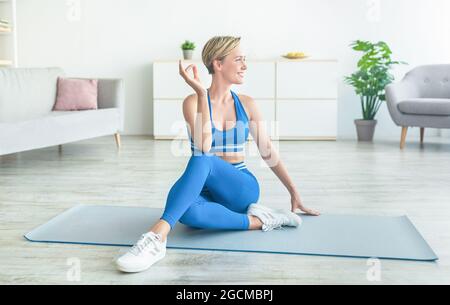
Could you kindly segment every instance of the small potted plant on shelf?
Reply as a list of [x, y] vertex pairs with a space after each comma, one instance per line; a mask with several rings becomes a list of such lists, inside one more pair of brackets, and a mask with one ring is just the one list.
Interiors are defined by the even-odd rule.
[[406, 64], [405, 62], [391, 61], [391, 55], [392, 53], [389, 47], [385, 42], [381, 41], [377, 43], [372, 43], [368, 41], [357, 40], [350, 45], [353, 49], [364, 53], [358, 64], [359, 69], [350, 76], [345, 76], [345, 82], [355, 88], [355, 92], [360, 98], [363, 118], [355, 120], [358, 138], [359, 141], [372, 141], [377, 123], [375, 117], [380, 107], [385, 100], [385, 87], [395, 79], [389, 72], [393, 65], [398, 64]]
[[196, 48], [195, 43], [188, 40], [187, 40], [181, 45], [181, 49], [183, 50], [183, 55], [185, 60], [189, 60], [192, 59], [193, 50]]

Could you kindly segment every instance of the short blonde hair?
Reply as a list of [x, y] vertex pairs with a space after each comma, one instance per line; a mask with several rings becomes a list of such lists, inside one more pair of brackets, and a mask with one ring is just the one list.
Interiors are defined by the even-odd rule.
[[234, 49], [239, 45], [241, 37], [225, 36], [215, 36], [209, 40], [205, 45], [202, 52], [202, 59], [204, 63], [208, 70], [209, 74], [214, 74], [213, 62], [215, 59], [222, 60]]

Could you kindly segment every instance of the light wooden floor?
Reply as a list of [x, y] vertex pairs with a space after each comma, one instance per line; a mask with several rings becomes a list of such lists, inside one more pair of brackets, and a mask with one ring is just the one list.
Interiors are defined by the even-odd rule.
[[[232, 284], [389, 284], [450, 283], [450, 140], [429, 138], [423, 148], [413, 139], [409, 139], [405, 150], [400, 152], [397, 138], [371, 144], [352, 141], [324, 142], [280, 142], [279, 147], [282, 158], [299, 189], [305, 204], [326, 213], [388, 215], [393, 216], [407, 214], [440, 257], [438, 263], [428, 263], [385, 260], [381, 261], [381, 282], [367, 281], [369, 267], [364, 259], [249, 253], [168, 249], [167, 256], [143, 274], [125, 275], [116, 271], [111, 261], [126, 249], [111, 247], [29, 243], [22, 238], [23, 234], [76, 204], [163, 207], [168, 191], [185, 167], [188, 155], [176, 157], [171, 154], [171, 141], [155, 141], [148, 137], [123, 137], [121, 153], [116, 152], [114, 140], [112, 136], [63, 145], [62, 152], [53, 147], [0, 157], [0, 283], [67, 284]], [[261, 204], [290, 208], [289, 194], [270, 169], [262, 167], [252, 142], [247, 164], [261, 183]], [[68, 263], [73, 258], [78, 259], [81, 265], [80, 282], [73, 282], [69, 276], [74, 269]]]

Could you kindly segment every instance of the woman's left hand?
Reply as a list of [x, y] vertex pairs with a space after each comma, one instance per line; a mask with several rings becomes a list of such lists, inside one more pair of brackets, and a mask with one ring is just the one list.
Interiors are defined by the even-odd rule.
[[291, 195], [291, 211], [295, 213], [295, 211], [297, 208], [299, 209], [307, 215], [318, 216], [321, 214], [319, 212], [312, 209], [307, 208], [303, 206], [300, 196], [298, 193], [293, 193], [295, 194]]

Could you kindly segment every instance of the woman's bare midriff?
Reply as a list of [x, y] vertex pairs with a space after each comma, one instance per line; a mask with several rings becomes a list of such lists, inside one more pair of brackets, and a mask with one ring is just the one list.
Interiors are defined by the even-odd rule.
[[245, 160], [245, 156], [241, 155], [243, 154], [236, 153], [218, 152], [219, 153], [215, 153], [215, 155], [226, 161], [230, 163], [237, 163], [242, 162]]

